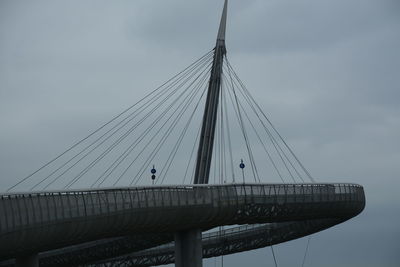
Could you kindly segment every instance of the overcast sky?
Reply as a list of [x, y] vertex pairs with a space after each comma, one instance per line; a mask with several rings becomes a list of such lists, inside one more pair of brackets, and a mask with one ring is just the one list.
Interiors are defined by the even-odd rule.
[[[400, 0], [389, 0], [230, 0], [226, 43], [230, 61], [242, 79], [311, 172], [321, 182], [351, 182], [363, 184], [368, 204], [362, 214], [348, 222], [314, 235], [311, 241], [306, 266], [400, 266], [400, 260], [400, 205], [400, 140]], [[223, 2], [214, 0], [190, 1], [166, 0], [114, 1], [12, 1], [0, 0], [0, 191], [3, 191], [100, 125], [212, 48], [214, 44]], [[270, 250], [266, 248], [224, 257], [225, 266], [274, 266]], [[304, 238], [276, 246], [278, 266], [300, 266], [306, 242]], [[215, 266], [213, 259], [205, 261], [205, 266]]]

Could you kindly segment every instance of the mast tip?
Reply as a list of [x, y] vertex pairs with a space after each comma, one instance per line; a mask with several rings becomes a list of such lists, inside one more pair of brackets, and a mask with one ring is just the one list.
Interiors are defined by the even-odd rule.
[[224, 41], [225, 39], [226, 26], [227, 14], [227, 10], [228, 0], [225, 0], [224, 5], [223, 11], [220, 23], [217, 39], [217, 41]]

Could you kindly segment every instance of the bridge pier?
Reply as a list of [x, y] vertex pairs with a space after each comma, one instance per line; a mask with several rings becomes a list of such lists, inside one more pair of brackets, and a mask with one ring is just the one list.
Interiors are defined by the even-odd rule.
[[38, 254], [32, 254], [30, 255], [24, 256], [16, 258], [16, 262], [15, 266], [18, 267], [39, 267]]
[[191, 229], [175, 233], [175, 267], [202, 267], [202, 233], [201, 229]]

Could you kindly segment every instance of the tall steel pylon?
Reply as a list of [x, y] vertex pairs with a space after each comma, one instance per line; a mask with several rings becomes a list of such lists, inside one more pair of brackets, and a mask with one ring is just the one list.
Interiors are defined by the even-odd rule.
[[[199, 142], [194, 180], [194, 184], [207, 184], [209, 180], [209, 175], [213, 149], [219, 99], [221, 87], [221, 79], [224, 54], [226, 54], [225, 39], [227, 12], [227, 7], [228, 1], [225, 0], [223, 11], [218, 32], [211, 72], [203, 118], [200, 138]], [[175, 233], [175, 267], [202, 267], [202, 229], [189, 229]]]
[[227, 7], [228, 1], [225, 0], [224, 6], [217, 37], [216, 45], [214, 51], [214, 55], [207, 95], [202, 124], [201, 132], [198, 149], [195, 174], [194, 179], [194, 184], [208, 184], [210, 168], [212, 156], [217, 115], [221, 85], [221, 78], [224, 55], [226, 54], [225, 39], [227, 12]]

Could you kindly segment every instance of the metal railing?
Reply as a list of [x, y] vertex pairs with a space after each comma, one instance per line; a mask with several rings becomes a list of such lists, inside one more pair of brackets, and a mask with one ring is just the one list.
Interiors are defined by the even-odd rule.
[[144, 187], [91, 190], [77, 190], [42, 192], [35, 192], [4, 194], [0, 194], [0, 233], [20, 227], [75, 218], [105, 215], [128, 210], [156, 208], [201, 205], [211, 205], [234, 206], [250, 201], [254, 203], [276, 203], [296, 202], [300, 203], [313, 202], [362, 200], [364, 197], [362, 187], [354, 184], [227, 184], [223, 185], [170, 186]]

